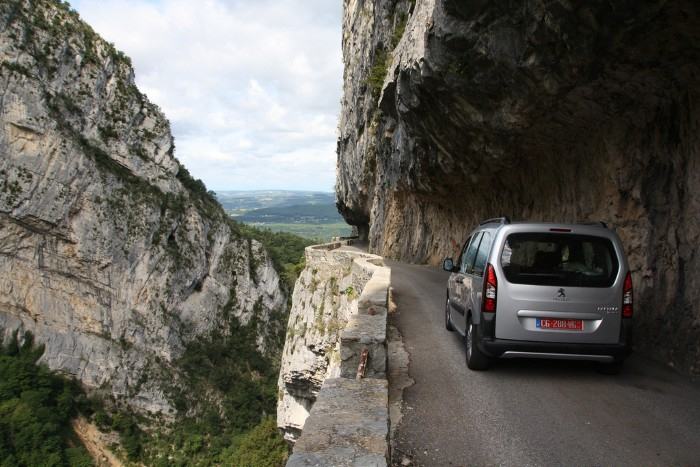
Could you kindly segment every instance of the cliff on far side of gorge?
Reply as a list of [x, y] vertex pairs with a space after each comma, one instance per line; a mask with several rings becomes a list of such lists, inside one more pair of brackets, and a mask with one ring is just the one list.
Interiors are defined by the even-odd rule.
[[[174, 156], [174, 144], [167, 118], [136, 88], [130, 60], [102, 39], [63, 2], [50, 0], [11, 0], [0, 2], [0, 337], [7, 339], [30, 332], [45, 349], [40, 361], [52, 369], [75, 377], [87, 388], [141, 414], [190, 415], [208, 400], [226, 414], [231, 407], [242, 427], [241, 403], [257, 424], [262, 408], [234, 398], [238, 383], [248, 392], [265, 377], [263, 359], [277, 359], [286, 323], [286, 296], [270, 258], [260, 243], [243, 235], [199, 180], [194, 180]], [[213, 380], [215, 372], [229, 371], [224, 382]], [[234, 357], [242, 361], [228, 368]]]
[[600, 0], [585, 2], [558, 0], [497, 1], [419, 0], [345, 0], [343, 26], [344, 85], [338, 146], [338, 207], [344, 217], [369, 239], [371, 252], [408, 261], [438, 264], [442, 257], [457, 254], [462, 241], [479, 220], [504, 214], [516, 220], [605, 221], [623, 240], [633, 273], [636, 299], [635, 340], [639, 349], [688, 373], [700, 375], [700, 259], [696, 250], [700, 239], [700, 111], [700, 4], [692, 0]]

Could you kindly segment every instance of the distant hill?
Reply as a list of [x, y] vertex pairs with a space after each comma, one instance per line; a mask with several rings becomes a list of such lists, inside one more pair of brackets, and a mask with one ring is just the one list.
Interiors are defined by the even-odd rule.
[[277, 190], [275, 191], [222, 191], [216, 193], [217, 198], [228, 214], [237, 220], [261, 228], [292, 233], [308, 238], [321, 241], [326, 241], [335, 236], [345, 236], [350, 235], [351, 229], [337, 211], [334, 193], [324, 192], [292, 191]]
[[272, 207], [252, 210], [236, 218], [246, 223], [247, 222], [288, 223], [286, 222], [301, 223], [334, 223], [343, 222], [342, 218], [338, 212], [335, 204], [323, 203], [325, 204], [304, 204]]
[[302, 205], [320, 205], [335, 206], [335, 194], [330, 192], [291, 191], [283, 190], [269, 190], [265, 191], [220, 191], [216, 193], [219, 202], [230, 215], [239, 216], [252, 210], [265, 208], [276, 207]]

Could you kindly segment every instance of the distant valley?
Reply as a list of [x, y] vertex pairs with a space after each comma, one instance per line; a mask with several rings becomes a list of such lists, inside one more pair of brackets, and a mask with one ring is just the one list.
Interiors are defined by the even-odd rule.
[[351, 227], [347, 225], [336, 209], [334, 193], [301, 191], [220, 191], [216, 193], [218, 200], [228, 214], [237, 220], [257, 227], [269, 229], [276, 232], [289, 232], [307, 238], [325, 241], [335, 236], [346, 236], [351, 234]]

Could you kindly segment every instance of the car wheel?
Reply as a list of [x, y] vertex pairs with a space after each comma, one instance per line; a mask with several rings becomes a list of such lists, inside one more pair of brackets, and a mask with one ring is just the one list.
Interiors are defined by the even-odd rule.
[[467, 329], [465, 334], [466, 354], [466, 362], [469, 369], [479, 371], [488, 369], [491, 360], [480, 350], [477, 344], [477, 337], [478, 333], [476, 332], [477, 326], [472, 323], [471, 316], [467, 323]]
[[616, 375], [620, 373], [622, 369], [624, 361], [620, 360], [621, 361], [616, 361], [609, 363], [599, 363], [596, 370], [600, 373], [608, 375]]
[[449, 295], [446, 300], [445, 309], [445, 326], [448, 331], [454, 331], [455, 329], [451, 321], [451, 317], [449, 301]]

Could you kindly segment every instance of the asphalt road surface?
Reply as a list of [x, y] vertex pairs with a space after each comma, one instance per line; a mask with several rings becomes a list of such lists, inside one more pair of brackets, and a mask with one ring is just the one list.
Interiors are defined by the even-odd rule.
[[392, 455], [394, 464], [429, 466], [504, 465], [563, 465], [700, 466], [700, 385], [656, 363], [635, 355], [628, 359], [621, 374], [614, 376], [600, 375], [591, 363], [541, 360], [501, 360], [486, 372], [472, 372], [466, 367], [464, 346], [458, 334], [445, 331], [443, 311], [447, 273], [428, 267], [389, 262], [392, 269], [392, 287], [398, 310], [389, 320], [399, 328], [410, 357], [409, 373], [416, 383], [404, 391], [403, 419], [395, 431]]

